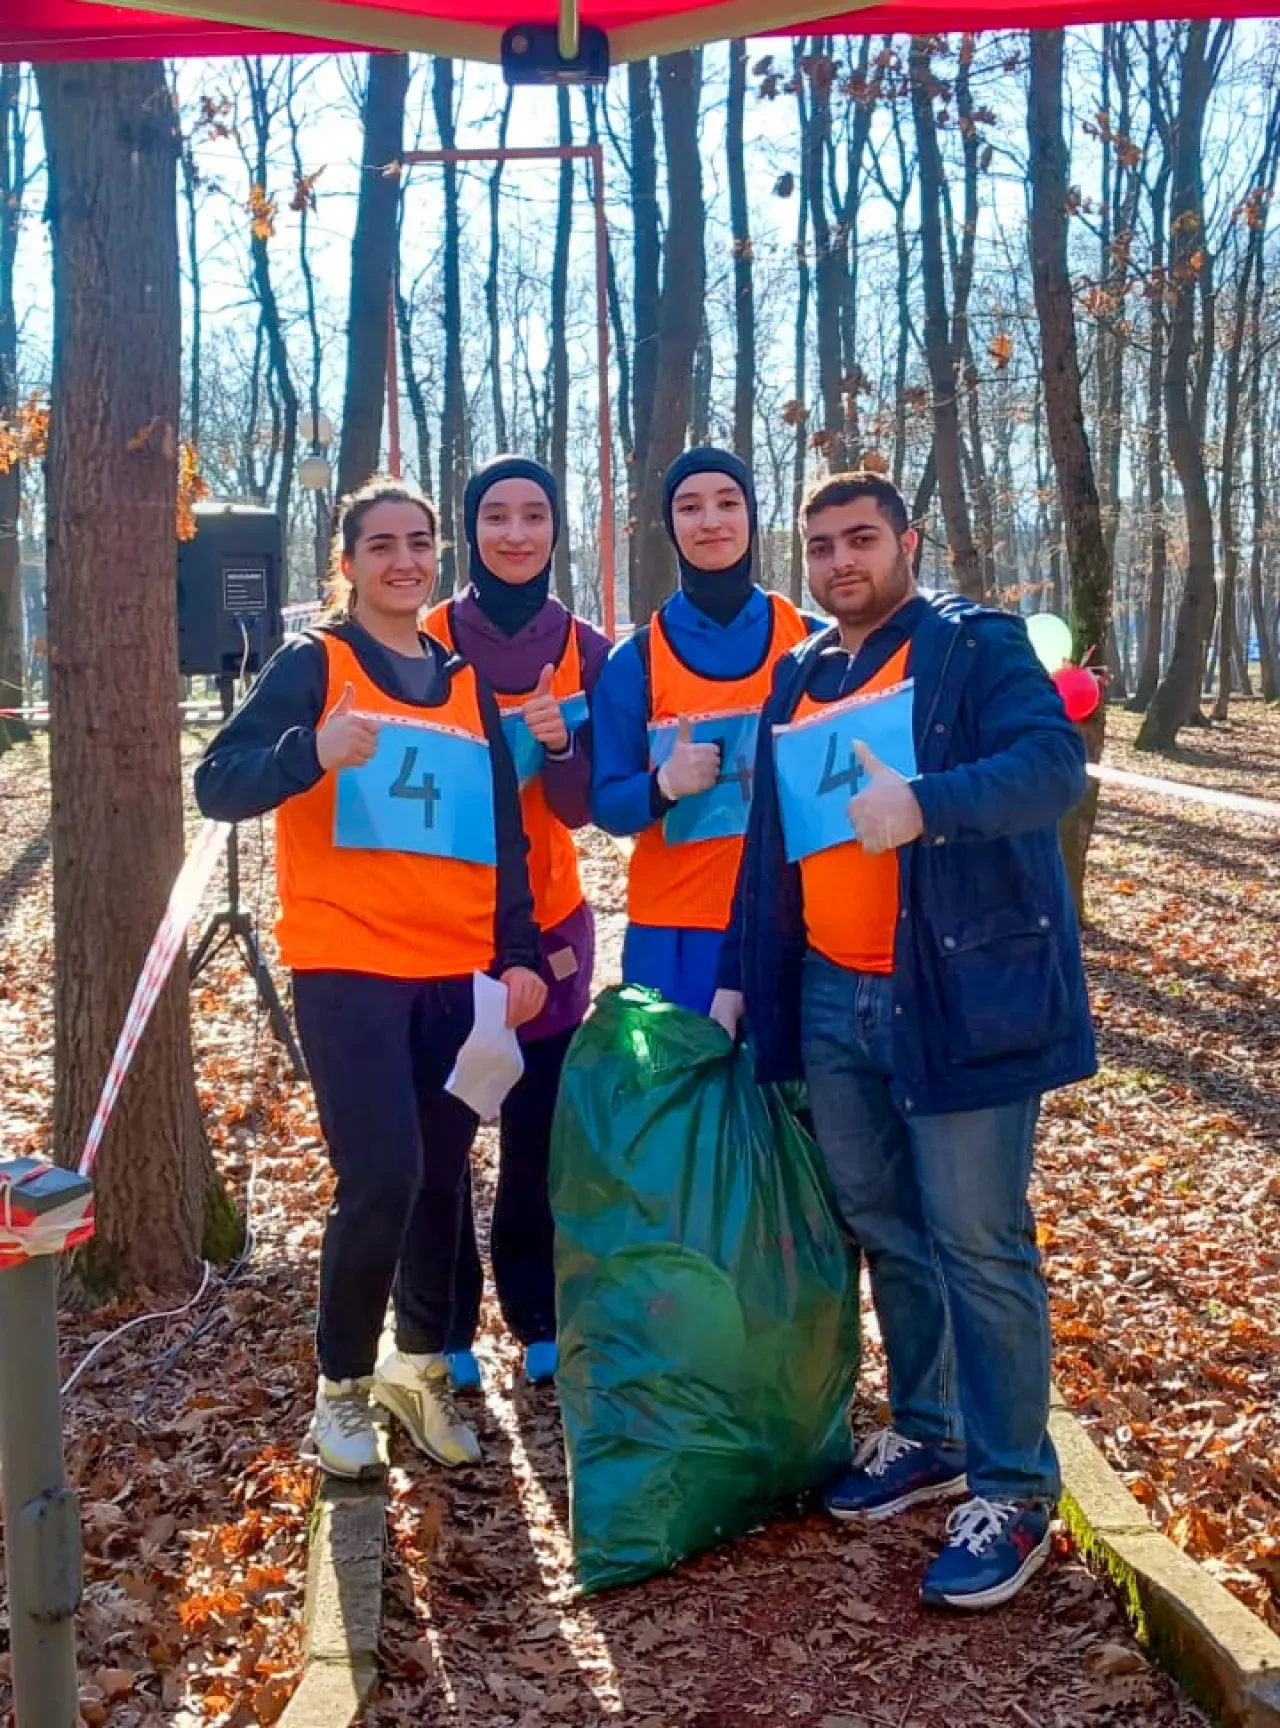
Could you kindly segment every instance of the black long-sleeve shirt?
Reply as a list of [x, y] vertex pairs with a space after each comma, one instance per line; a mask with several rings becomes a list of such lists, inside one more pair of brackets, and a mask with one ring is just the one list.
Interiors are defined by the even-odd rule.
[[[262, 671], [242, 705], [214, 738], [195, 772], [195, 797], [204, 816], [234, 823], [260, 815], [314, 786], [324, 776], [316, 750], [316, 732], [328, 699], [328, 666], [324, 643], [309, 633], [288, 640]], [[541, 950], [527, 871], [527, 842], [521, 816], [518, 783], [496, 703], [487, 685], [477, 676], [480, 712], [489, 746], [493, 782], [497, 861], [497, 897], [494, 938], [495, 968], [499, 972], [518, 965], [538, 970]], [[428, 659], [424, 664], [390, 652], [353, 621], [328, 627], [351, 648], [369, 678], [392, 698], [428, 712], [446, 701], [452, 678], [465, 664], [430, 638], [420, 637]]]

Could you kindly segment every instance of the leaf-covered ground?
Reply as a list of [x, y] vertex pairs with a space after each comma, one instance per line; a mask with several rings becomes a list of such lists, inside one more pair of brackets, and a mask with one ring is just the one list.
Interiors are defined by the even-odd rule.
[[[1049, 1101], [1040, 1164], [1040, 1220], [1053, 1296], [1058, 1377], [1069, 1400], [1161, 1527], [1280, 1632], [1280, 823], [1107, 787], [1090, 856], [1087, 952], [1103, 1067], [1098, 1080]], [[1241, 703], [1229, 725], [1182, 734], [1187, 747], [1173, 763], [1131, 753], [1135, 717], [1111, 713], [1107, 759], [1120, 767], [1280, 801], [1280, 713]]]
[[[1274, 1006], [1280, 876], [1277, 830], [1264, 822], [1107, 790], [1093, 852], [1088, 952], [1105, 1067], [1098, 1081], [1049, 1103], [1041, 1157], [1040, 1207], [1064, 1390], [1158, 1522], [1262, 1614], [1280, 1626], [1280, 1027]], [[1004, 1615], [972, 1623], [923, 1615], [913, 1598], [916, 1578], [941, 1533], [931, 1511], [872, 1534], [852, 1534], [813, 1516], [786, 1521], [640, 1588], [584, 1603], [572, 1595], [565, 1487], [553, 1398], [517, 1387], [517, 1357], [488, 1304], [482, 1351], [487, 1391], [473, 1407], [487, 1450], [482, 1470], [445, 1477], [398, 1451], [394, 1473], [384, 1681], [363, 1728], [438, 1721], [495, 1728], [618, 1721], [644, 1728], [799, 1723], [809, 1728], [923, 1728], [1130, 1723], [1183, 1728], [1202, 1718], [1136, 1651], [1112, 1600], [1068, 1552]], [[85, 1722], [118, 1728], [276, 1721], [296, 1673], [306, 1515], [314, 1474], [296, 1455], [310, 1405], [314, 1270], [328, 1181], [312, 1107], [263, 1031], [243, 971], [220, 961], [193, 997], [201, 1096], [217, 1158], [242, 1202], [252, 1167], [256, 1252], [228, 1290], [213, 1286], [186, 1316], [137, 1329], [105, 1350], [70, 1397], [68, 1461], [84, 1502], [88, 1589], [81, 1638]], [[45, 1148], [51, 1081], [51, 942], [45, 756], [39, 744], [0, 758], [0, 1143], [7, 1153]], [[1126, 756], [1133, 722], [1113, 713], [1110, 761], [1280, 799], [1280, 717], [1249, 705], [1171, 764]], [[584, 844], [587, 887], [600, 913], [604, 982], [616, 964], [621, 928], [621, 858], [594, 834]], [[246, 899], [270, 914], [269, 826], [244, 829]], [[66, 1370], [115, 1325], [154, 1304], [63, 1321]], [[484, 1135], [478, 1164], [483, 1197], [492, 1185], [493, 1146]], [[0, 1723], [7, 1717], [7, 1657], [0, 1629]], [[866, 1417], [880, 1381], [873, 1348]]]

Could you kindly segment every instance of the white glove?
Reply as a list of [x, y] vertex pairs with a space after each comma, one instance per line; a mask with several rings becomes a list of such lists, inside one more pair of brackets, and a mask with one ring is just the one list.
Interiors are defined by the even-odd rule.
[[745, 1007], [745, 1000], [742, 992], [728, 989], [716, 989], [709, 1011], [709, 1018], [720, 1026], [732, 1041], [736, 1042]]
[[693, 741], [691, 723], [685, 716], [678, 720], [677, 742], [671, 754], [657, 771], [658, 786], [664, 797], [673, 802], [705, 791], [715, 784], [720, 775], [720, 750], [715, 744], [698, 744]]

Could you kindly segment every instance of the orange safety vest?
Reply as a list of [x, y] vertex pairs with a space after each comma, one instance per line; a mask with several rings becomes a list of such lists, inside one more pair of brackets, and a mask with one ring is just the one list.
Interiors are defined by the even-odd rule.
[[[552, 812], [539, 773], [521, 789], [522, 818], [529, 844], [528, 867], [536, 921], [544, 934], [556, 928], [578, 910], [584, 899], [573, 832]], [[576, 622], [571, 619], [565, 646], [553, 675], [552, 693], [562, 701], [582, 691], [582, 665]], [[452, 652], [457, 651], [450, 599], [432, 608], [423, 619], [423, 628]], [[520, 709], [532, 691], [512, 693], [494, 690], [497, 702], [503, 713]]]
[[[628, 917], [633, 923], [650, 926], [718, 930], [727, 928], [744, 842], [740, 835], [668, 846], [660, 820], [638, 834], [632, 855], [628, 886]], [[650, 722], [661, 724], [707, 713], [760, 712], [770, 692], [774, 667], [782, 656], [805, 639], [808, 630], [802, 613], [786, 598], [771, 592], [769, 637], [763, 658], [755, 669], [742, 677], [719, 678], [696, 673], [678, 657], [666, 633], [660, 613], [653, 618], [649, 632]]]
[[[285, 801], [277, 811], [277, 881], [281, 912], [276, 928], [282, 959], [291, 969], [352, 971], [405, 979], [441, 979], [489, 969], [494, 960], [497, 883], [496, 866], [398, 851], [340, 849], [334, 845], [336, 774], [328, 771], [312, 788]], [[349, 643], [323, 627], [314, 633], [327, 655], [327, 681], [323, 712], [326, 716], [350, 682], [358, 710], [457, 728], [487, 743], [474, 669], [464, 664], [453, 672], [446, 701], [428, 709], [393, 698], [369, 677]]]
[[[810, 946], [836, 965], [853, 970], [882, 975], [892, 975], [899, 906], [899, 866], [897, 850], [869, 855], [858, 841], [851, 841], [805, 857], [799, 864], [805, 925]], [[909, 643], [904, 643], [891, 659], [858, 690], [858, 695], [869, 695], [900, 682], [907, 676]], [[799, 721], [829, 706], [803, 692], [792, 718]]]

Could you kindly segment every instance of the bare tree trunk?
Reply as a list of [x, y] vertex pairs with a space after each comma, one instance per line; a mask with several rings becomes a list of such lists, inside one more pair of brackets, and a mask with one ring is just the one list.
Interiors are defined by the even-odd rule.
[[397, 261], [395, 289], [398, 342], [402, 379], [415, 429], [418, 474], [421, 485], [429, 489], [432, 484], [433, 462], [430, 421], [413, 343], [414, 308], [403, 291], [401, 267]]
[[[659, 71], [668, 194], [668, 215], [658, 327], [657, 366], [649, 440], [640, 495], [631, 611], [634, 623], [643, 623], [674, 587], [674, 563], [662, 513], [663, 475], [683, 446], [689, 421], [692, 369], [703, 318], [705, 286], [704, 211], [697, 127], [701, 79], [699, 57], [689, 50], [661, 57]], [[636, 405], [639, 414], [640, 392], [637, 386]]]
[[[26, 193], [26, 137], [19, 105], [21, 69], [16, 61], [0, 65], [0, 423], [12, 418], [18, 407], [18, 327], [15, 296], [15, 264]], [[0, 709], [22, 707], [24, 691], [23, 664], [23, 614], [21, 576], [21, 462], [16, 459], [0, 473]], [[21, 720], [0, 718], [0, 755], [10, 744], [30, 737]]]
[[657, 387], [662, 255], [658, 208], [657, 149], [652, 62], [646, 60], [631, 62], [627, 67], [631, 153], [630, 170], [633, 240], [633, 388], [634, 444], [629, 469], [630, 488], [629, 593], [633, 621], [645, 584], [639, 567], [642, 496], [648, 466]]
[[[799, 182], [796, 249], [797, 287], [794, 338], [794, 391], [791, 408], [794, 425], [794, 447], [792, 469], [792, 529], [790, 553], [789, 589], [792, 600], [798, 605], [802, 602], [805, 570], [799, 522], [800, 509], [805, 490], [808, 436], [807, 425], [807, 381], [808, 313], [811, 290], [811, 274], [808, 259], [808, 222], [809, 204], [806, 180], [802, 172]], [[796, 53], [797, 64], [794, 82], [799, 118], [802, 158], [807, 121], [804, 81], [799, 68], [800, 50], [797, 44]]]
[[955, 233], [949, 187], [944, 173], [940, 181], [941, 202], [946, 218], [947, 239], [953, 279], [950, 346], [953, 376], [958, 381], [963, 371], [969, 438], [970, 488], [978, 530], [982, 593], [990, 593], [996, 585], [995, 556], [995, 514], [986, 460], [980, 412], [978, 371], [973, 353], [968, 311], [976, 263], [979, 165], [981, 137], [975, 117], [971, 73], [976, 38], [967, 34], [962, 40], [954, 93], [962, 147], [964, 208], [963, 230], [958, 240]]
[[964, 484], [957, 391], [957, 369], [946, 302], [942, 227], [943, 167], [937, 132], [929, 38], [913, 38], [910, 57], [910, 81], [920, 183], [922, 265], [925, 303], [924, 343], [933, 396], [934, 442], [937, 482], [948, 537], [955, 586], [962, 594], [979, 599], [984, 595], [983, 569], [973, 538]]
[[[1136, 216], [1141, 180], [1126, 150], [1131, 124], [1132, 81], [1125, 27], [1104, 26], [1102, 112], [1108, 116], [1103, 128], [1103, 212], [1099, 277], [1108, 298], [1098, 322], [1099, 476], [1108, 553], [1113, 569], [1119, 525], [1123, 418], [1124, 364], [1128, 337], [1122, 314], [1126, 285], [1126, 261]], [[1127, 668], [1119, 647], [1113, 608], [1105, 650], [1112, 699], [1123, 702], [1127, 699]], [[1116, 77], [1115, 114], [1108, 82], [1113, 69]]]
[[898, 103], [892, 101], [888, 106], [898, 161], [898, 185], [892, 189], [878, 153], [873, 154], [873, 166], [883, 195], [893, 208], [896, 257], [896, 336], [894, 380], [894, 445], [892, 463], [892, 478], [899, 490], [903, 488], [907, 450], [907, 379], [913, 332], [910, 310], [911, 268], [906, 210], [915, 170], [906, 148]]
[[340, 497], [363, 484], [380, 466], [387, 379], [388, 311], [395, 271], [404, 117], [410, 70], [407, 54], [378, 53], [369, 55], [362, 121], [364, 142], [356, 222], [352, 241], [347, 355], [337, 487]]
[[[1112, 602], [1112, 570], [1090, 450], [1085, 430], [1068, 258], [1068, 148], [1062, 130], [1063, 30], [1031, 32], [1028, 120], [1031, 200], [1031, 252], [1035, 300], [1040, 327], [1046, 423], [1057, 475], [1072, 579], [1072, 625], [1077, 643], [1100, 643], [1106, 641]], [[1061, 825], [1063, 853], [1078, 911], [1083, 914], [1086, 857], [1096, 815], [1097, 791], [1094, 785]], [[1095, 716], [1081, 727], [1091, 760], [1100, 760], [1105, 729], [1105, 704], [1100, 704]]]
[[[280, 464], [275, 505], [283, 523], [288, 521], [289, 499], [295, 475], [299, 400], [291, 374], [288, 350], [271, 268], [269, 249], [270, 229], [255, 218], [251, 227], [250, 252], [253, 286], [260, 308], [270, 367], [267, 383], [273, 404], [272, 463], [279, 454]], [[250, 92], [256, 155], [252, 167], [254, 182], [265, 195], [268, 179], [270, 130], [273, 116], [271, 99], [261, 58], [244, 60]]]
[[714, 355], [709, 326], [704, 312], [694, 359], [688, 440], [692, 446], [706, 445], [710, 440], [710, 424], [714, 363]]
[[[114, 64], [51, 64], [37, 67], [46, 142], [54, 268], [54, 362], [48, 480], [52, 820], [55, 938], [55, 1154], [63, 1165], [77, 1161], [136, 980], [183, 855], [176, 632], [176, 444], [181, 392], [176, 129], [170, 92], [158, 61]], [[104, 1142], [97, 1174], [97, 1236], [82, 1258], [86, 1280], [94, 1290], [181, 1287], [193, 1279], [201, 1253], [233, 1250], [239, 1227], [217, 1182], [201, 1126], [193, 1078], [185, 969], [179, 964], [157, 1005]]]
[[181, 139], [180, 156], [185, 209], [191, 304], [190, 333], [190, 384], [186, 422], [187, 435], [194, 446], [199, 449], [202, 426], [203, 285], [198, 246], [198, 209], [196, 196], [199, 180], [192, 138]]
[[[319, 438], [321, 409], [322, 349], [314, 276], [309, 247], [309, 221], [315, 206], [313, 183], [306, 175], [301, 151], [298, 121], [294, 106], [297, 60], [290, 59], [287, 64], [287, 91], [286, 102], [295, 180], [294, 205], [299, 215], [298, 256], [304, 287], [311, 365], [308, 392], [308, 407], [311, 425], [310, 454], [318, 458], [326, 455]], [[316, 592], [323, 592], [328, 554], [328, 530], [330, 514], [327, 488], [317, 488], [312, 491], [314, 571]]]
[[[1167, 750], [1175, 744], [1178, 732], [1198, 708], [1215, 605], [1214, 530], [1203, 451], [1204, 408], [1212, 353], [1212, 327], [1206, 315], [1200, 375], [1193, 395], [1190, 379], [1197, 287], [1207, 292], [1211, 267], [1203, 224], [1202, 141], [1205, 111], [1224, 40], [1221, 27], [1211, 47], [1209, 23], [1195, 20], [1187, 28], [1178, 110], [1171, 210], [1171, 285], [1176, 298], [1172, 313], [1164, 396], [1170, 448], [1183, 493], [1187, 528], [1187, 569], [1169, 664], [1148, 708], [1135, 745], [1142, 750]], [[1212, 299], [1203, 301], [1208, 315]]]
[[844, 353], [846, 434], [842, 462], [851, 467], [860, 467], [864, 456], [859, 420], [858, 392], [864, 378], [858, 357], [859, 271], [858, 235], [860, 222], [860, 200], [877, 91], [876, 83], [870, 78], [871, 38], [863, 35], [850, 86], [851, 111], [847, 131], [845, 196], [839, 208], [841, 252], [845, 276], [843, 288], [842, 339]]
[[[1240, 263], [1228, 339], [1219, 508], [1219, 524], [1222, 548], [1221, 624], [1219, 634], [1219, 684], [1212, 718], [1219, 721], [1228, 719], [1232, 677], [1237, 675], [1244, 657], [1237, 630], [1238, 526], [1235, 505], [1236, 477], [1239, 454], [1244, 353], [1254, 272], [1260, 269], [1267, 211], [1276, 185], [1276, 150], [1280, 143], [1280, 101], [1272, 106], [1261, 158], [1253, 176], [1248, 200], [1243, 257]], [[1240, 682], [1247, 689], [1247, 671]]]
[[1259, 644], [1261, 693], [1265, 701], [1274, 702], [1280, 694], [1280, 680], [1275, 639], [1264, 596], [1263, 579], [1265, 551], [1270, 531], [1270, 515], [1265, 466], [1266, 448], [1263, 408], [1263, 342], [1262, 319], [1265, 290], [1265, 248], [1260, 248], [1252, 300], [1250, 324], [1251, 370], [1251, 459], [1252, 537], [1250, 569], [1250, 588], [1255, 626]]
[[750, 231], [743, 131], [747, 66], [747, 44], [740, 38], [730, 42], [727, 153], [733, 257], [735, 331], [736, 336], [733, 446], [749, 469], [753, 466], [754, 442], [754, 406], [756, 382], [755, 323], [753, 280], [753, 251]]
[[830, 468], [837, 470], [848, 465], [844, 380], [842, 319], [847, 275], [844, 238], [833, 229], [827, 210], [826, 168], [831, 135], [831, 90], [836, 71], [829, 38], [814, 36], [806, 69], [810, 88], [807, 130], [804, 139], [804, 178], [814, 236], [819, 387], [823, 411], [822, 446]]
[[[1162, 437], [1162, 406], [1165, 347], [1165, 320], [1158, 298], [1151, 302], [1147, 392], [1146, 451], [1146, 486], [1150, 520], [1149, 533], [1150, 560], [1143, 651], [1135, 691], [1129, 707], [1145, 713], [1159, 681], [1164, 630], [1168, 553], [1164, 495], [1164, 467]], [[1158, 174], [1152, 196], [1153, 219], [1152, 270], [1163, 269], [1165, 199], [1167, 192], [1168, 162]]]
[[[450, 595], [466, 585], [466, 555], [460, 531], [460, 507], [465, 478], [465, 388], [462, 371], [461, 323], [460, 215], [457, 166], [449, 161], [442, 166], [445, 214], [442, 322], [445, 341], [443, 407], [440, 440], [440, 481], [439, 498], [441, 546], [439, 592]], [[433, 63], [433, 103], [441, 149], [450, 150], [456, 147], [456, 121], [454, 111], [454, 68], [452, 59], [438, 56]]]
[[[504, 160], [495, 161], [489, 180], [489, 259], [485, 285], [485, 301], [489, 322], [489, 358], [495, 453], [508, 451], [508, 438], [502, 384], [501, 320], [499, 311], [500, 217], [500, 195]], [[515, 89], [511, 88], [507, 93], [499, 125], [498, 146], [500, 150], [506, 147]]]
[[[552, 390], [551, 423], [551, 467], [566, 510], [568, 493], [567, 452], [570, 384], [567, 333], [567, 312], [569, 259], [572, 236], [574, 171], [572, 159], [567, 157], [560, 162], [557, 219], [552, 278], [551, 351]], [[573, 611], [573, 593], [570, 536], [566, 526], [556, 543], [553, 565], [555, 593], [567, 609]], [[560, 145], [565, 148], [574, 142], [568, 87], [561, 85], [556, 89]]]
[[[613, 343], [613, 356], [617, 379], [617, 404], [618, 430], [625, 459], [629, 465], [634, 457], [634, 433], [631, 404], [631, 365], [618, 280], [615, 252], [606, 228], [605, 246], [606, 256], [606, 293]], [[600, 145], [600, 134], [596, 93], [588, 86], [583, 92], [588, 120], [588, 135], [591, 144]]]

